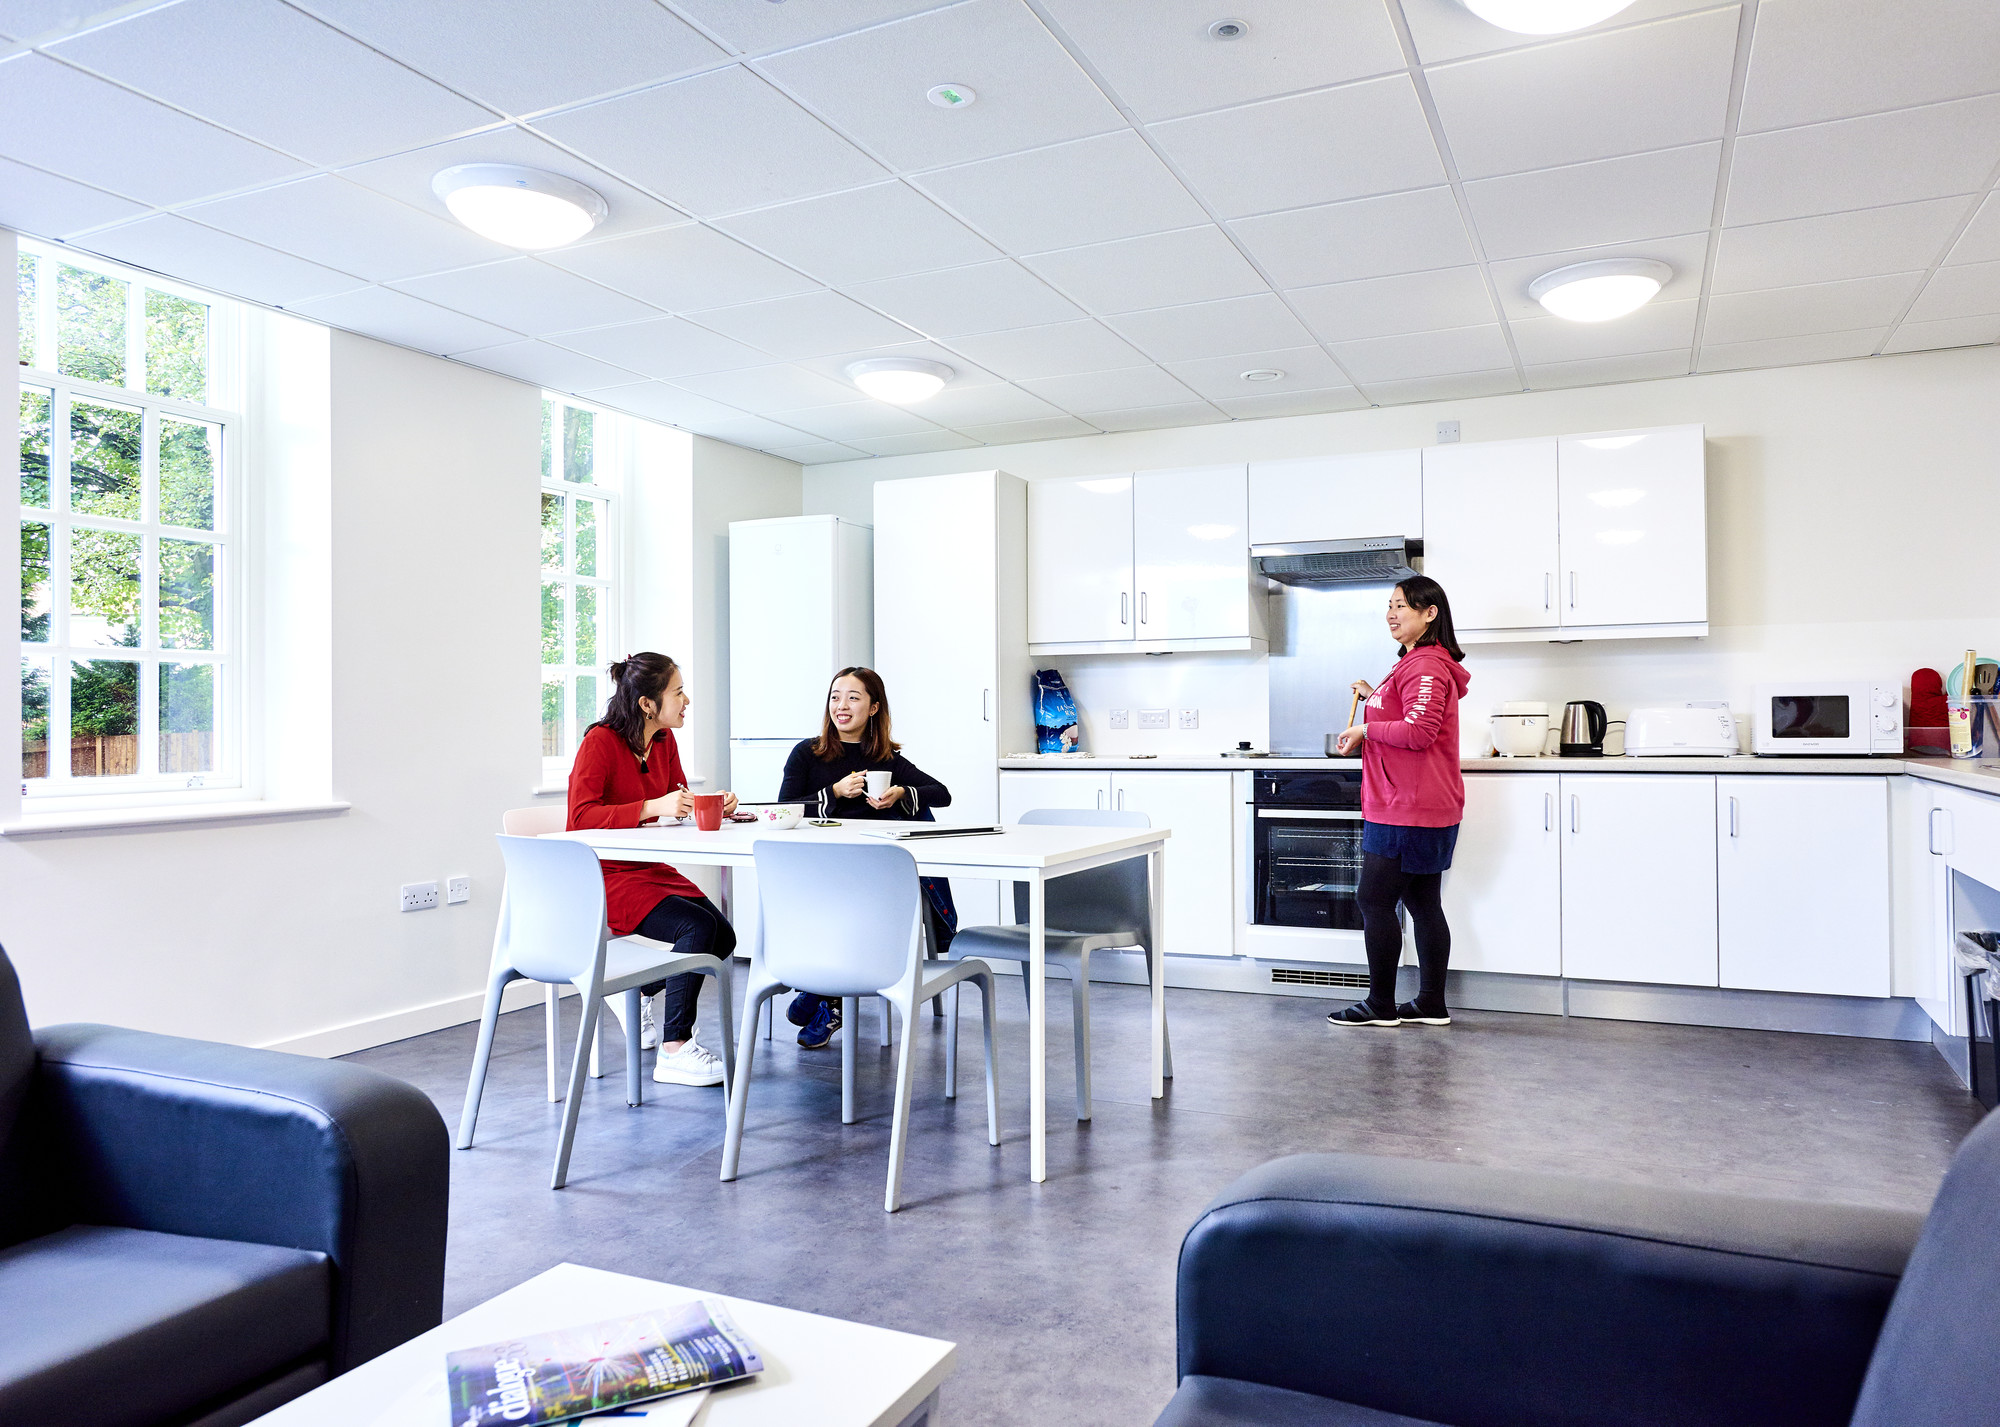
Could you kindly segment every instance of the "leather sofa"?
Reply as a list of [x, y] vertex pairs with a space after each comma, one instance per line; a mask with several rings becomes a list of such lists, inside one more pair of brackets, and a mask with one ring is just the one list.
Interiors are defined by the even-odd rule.
[[2000, 1116], [1992, 1116], [1964, 1142], [1927, 1216], [1851, 1206], [1631, 1187], [1456, 1165], [1325, 1154], [1279, 1159], [1244, 1175], [1207, 1208], [1185, 1238], [1178, 1267], [1178, 1388], [1156, 1427], [1735, 1427], [1985, 1423], [2000, 1420]]
[[30, 1033], [14, 969], [0, 950], [0, 1423], [68, 1427], [234, 1427], [441, 1322], [449, 1152], [446, 1128], [430, 1100], [412, 1086], [362, 1067], [98, 1025], [61, 1025]]

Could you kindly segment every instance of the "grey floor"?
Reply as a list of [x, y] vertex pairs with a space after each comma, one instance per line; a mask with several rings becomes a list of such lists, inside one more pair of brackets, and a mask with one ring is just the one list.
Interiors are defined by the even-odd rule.
[[[559, 1107], [544, 1100], [540, 1010], [503, 1018], [475, 1148], [455, 1156], [446, 1312], [456, 1312], [564, 1260], [955, 1340], [960, 1360], [942, 1400], [950, 1424], [1056, 1421], [1095, 1425], [1149, 1424], [1173, 1389], [1173, 1270], [1179, 1238], [1203, 1204], [1241, 1171], [1282, 1153], [1337, 1150], [1518, 1167], [1646, 1183], [1922, 1208], [1978, 1112], [1935, 1051], [1925, 1044], [1472, 1012], [1448, 1030], [1336, 1031], [1323, 1024], [1326, 1000], [1178, 990], [1169, 995], [1178, 1071], [1163, 1102], [1147, 1097], [1144, 989], [1095, 986], [1096, 1118], [1074, 1122], [1066, 995], [1051, 996], [1049, 1180], [1027, 1182], [1026, 1015], [1016, 981], [1002, 983], [1002, 1146], [987, 1147], [973, 1003], [968, 993], [960, 1100], [942, 1100], [943, 1033], [927, 1016], [920, 1021], [919, 1078], [902, 1213], [881, 1212], [893, 1063], [864, 1013], [859, 1124], [840, 1125], [838, 1051], [802, 1052], [785, 1036], [758, 1062], [740, 1180], [718, 1183], [722, 1093], [648, 1084], [644, 1107], [625, 1107], [615, 1047], [583, 1110], [569, 1188], [546, 1189]], [[455, 1127], [476, 1028], [466, 1025], [352, 1056], [421, 1085]], [[705, 997], [701, 1039], [716, 1045], [712, 1003]]]

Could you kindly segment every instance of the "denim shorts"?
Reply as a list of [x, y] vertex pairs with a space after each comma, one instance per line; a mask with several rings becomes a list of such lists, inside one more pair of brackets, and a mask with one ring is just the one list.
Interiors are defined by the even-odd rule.
[[1362, 850], [1367, 854], [1399, 858], [1401, 872], [1418, 875], [1442, 872], [1450, 867], [1459, 829], [1458, 825], [1443, 827], [1420, 827], [1364, 822]]

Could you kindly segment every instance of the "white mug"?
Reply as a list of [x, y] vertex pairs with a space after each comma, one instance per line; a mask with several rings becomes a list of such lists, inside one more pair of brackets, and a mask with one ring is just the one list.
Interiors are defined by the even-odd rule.
[[869, 770], [864, 773], [864, 782], [867, 796], [872, 799], [878, 799], [887, 793], [893, 782], [893, 773], [888, 770]]

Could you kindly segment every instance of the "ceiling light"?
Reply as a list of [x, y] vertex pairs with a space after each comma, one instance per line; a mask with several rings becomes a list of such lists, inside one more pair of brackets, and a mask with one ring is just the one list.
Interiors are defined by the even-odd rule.
[[954, 109], [968, 107], [977, 100], [976, 91], [967, 86], [955, 84], [941, 84], [928, 89], [926, 96], [930, 103], [941, 108]]
[[1207, 32], [1211, 38], [1223, 41], [1235, 40], [1244, 36], [1249, 28], [1246, 22], [1235, 18], [1229, 18], [1216, 21], [1209, 26]]
[[1240, 379], [1248, 382], [1263, 383], [1281, 380], [1285, 375], [1284, 371], [1277, 369], [1252, 369], [1239, 373]]
[[942, 363], [916, 358], [878, 358], [851, 362], [846, 369], [847, 375], [860, 390], [876, 399], [900, 405], [916, 403], [934, 396], [955, 374], [952, 368]]
[[1648, 302], [1672, 276], [1672, 269], [1664, 263], [1643, 259], [1605, 259], [1566, 266], [1539, 277], [1527, 288], [1530, 297], [1556, 316], [1579, 322], [1602, 322], [1626, 315]]
[[1493, 25], [1518, 33], [1541, 35], [1565, 33], [1596, 24], [1627, 8], [1634, 0], [1462, 0], [1467, 9]]
[[563, 246], [586, 235], [609, 214], [606, 202], [597, 192], [571, 179], [511, 164], [468, 164], [445, 169], [434, 177], [432, 188], [457, 220], [478, 234], [516, 249], [539, 250]]

